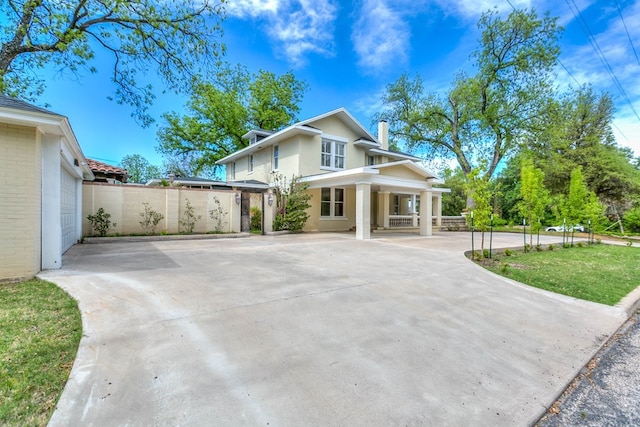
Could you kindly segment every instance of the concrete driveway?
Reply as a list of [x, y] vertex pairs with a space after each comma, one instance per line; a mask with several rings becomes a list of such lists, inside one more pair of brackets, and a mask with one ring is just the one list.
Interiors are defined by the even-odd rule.
[[[356, 241], [352, 234], [312, 234], [236, 239], [75, 245], [64, 257], [64, 269], [42, 273], [40, 277], [57, 283], [80, 301], [85, 333], [68, 383], [50, 422], [50, 426], [199, 425], [325, 426], [394, 425], [526, 425], [536, 421], [610, 334], [627, 319], [624, 310], [581, 301], [530, 288], [490, 274], [467, 260], [462, 252], [470, 248], [469, 233], [441, 233], [428, 238], [411, 235], [375, 235], [371, 241]], [[519, 246], [522, 236], [499, 234], [493, 247]], [[545, 243], [559, 239], [545, 236]]]

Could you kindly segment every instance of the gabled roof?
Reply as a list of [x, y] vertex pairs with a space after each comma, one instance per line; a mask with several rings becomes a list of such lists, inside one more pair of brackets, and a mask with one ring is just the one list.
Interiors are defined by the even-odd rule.
[[217, 161], [216, 164], [226, 164], [238, 158], [245, 156], [265, 147], [273, 145], [283, 140], [298, 134], [313, 135], [321, 135], [323, 131], [310, 125], [327, 117], [333, 116], [337, 117], [359, 136], [359, 140], [368, 140], [372, 141], [374, 145], [380, 147], [378, 140], [363, 127], [345, 108], [342, 107], [337, 109], [311, 118], [294, 124], [268, 136], [254, 144], [235, 152], [224, 158]]
[[31, 112], [35, 112], [58, 116], [60, 115], [45, 109], [31, 104], [19, 99], [13, 98], [3, 94], [0, 94], [0, 107], [10, 108], [12, 109]]

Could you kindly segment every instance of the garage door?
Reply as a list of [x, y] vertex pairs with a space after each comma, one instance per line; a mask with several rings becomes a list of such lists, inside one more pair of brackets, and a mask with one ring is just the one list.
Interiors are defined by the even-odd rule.
[[77, 238], [76, 231], [76, 217], [77, 213], [76, 204], [76, 180], [65, 170], [61, 168], [61, 217], [62, 239], [62, 254], [73, 245], [76, 243]]

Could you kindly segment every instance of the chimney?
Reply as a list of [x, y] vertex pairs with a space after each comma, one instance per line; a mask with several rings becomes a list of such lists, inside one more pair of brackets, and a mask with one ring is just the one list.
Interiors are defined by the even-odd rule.
[[381, 144], [381, 148], [385, 150], [389, 150], [389, 143], [388, 139], [389, 129], [388, 122], [387, 124], [386, 120], [381, 120], [378, 125], [378, 139]]

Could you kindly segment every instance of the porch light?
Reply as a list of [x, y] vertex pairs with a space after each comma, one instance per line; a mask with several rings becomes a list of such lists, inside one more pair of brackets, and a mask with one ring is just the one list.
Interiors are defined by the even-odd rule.
[[273, 204], [273, 194], [269, 193], [268, 196], [268, 197], [267, 201], [269, 206], [272, 206]]
[[237, 192], [235, 194], [235, 201], [237, 205], [238, 203], [238, 206], [241, 202], [241, 193]]

